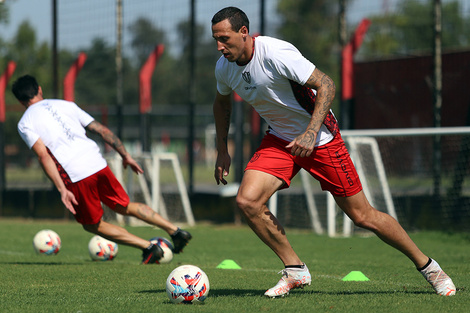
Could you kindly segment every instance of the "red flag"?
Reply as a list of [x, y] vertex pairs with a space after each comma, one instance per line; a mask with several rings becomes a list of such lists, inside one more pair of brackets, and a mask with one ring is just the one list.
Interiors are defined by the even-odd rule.
[[63, 84], [63, 96], [64, 100], [70, 101], [74, 101], [74, 88], [76, 79], [78, 75], [86, 60], [87, 56], [84, 52], [80, 52], [77, 58], [73, 64], [69, 69], [64, 79]]
[[10, 61], [7, 65], [7, 67], [5, 71], [0, 78], [0, 121], [1, 123], [5, 122], [6, 115], [5, 98], [5, 91], [9, 80], [16, 68], [16, 64], [14, 61]]
[[151, 78], [153, 74], [156, 65], [164, 50], [164, 44], [159, 44], [161, 45], [156, 46], [153, 52], [149, 56], [145, 63], [142, 67], [139, 74], [139, 87], [140, 109], [140, 114], [149, 113], [151, 110]]
[[369, 27], [371, 23], [369, 19], [363, 19], [357, 28], [353, 36], [348, 44], [343, 48], [342, 53], [342, 100], [346, 100], [354, 98], [353, 91], [353, 57], [359, 48], [362, 43], [363, 38]]

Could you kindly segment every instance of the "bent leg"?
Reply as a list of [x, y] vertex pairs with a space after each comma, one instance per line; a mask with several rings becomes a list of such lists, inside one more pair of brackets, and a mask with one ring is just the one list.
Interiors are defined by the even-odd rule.
[[387, 214], [379, 211], [372, 207], [369, 203], [362, 190], [354, 196], [346, 197], [339, 197], [335, 196], [335, 199], [340, 208], [349, 216], [356, 226], [369, 230], [375, 233], [381, 240], [405, 254], [415, 265], [418, 268], [425, 266], [429, 259], [426, 255], [422, 253], [403, 228], [394, 218]]
[[83, 228], [87, 231], [117, 243], [119, 244], [123, 244], [142, 249], [149, 247], [150, 242], [130, 233], [125, 229], [119, 226], [105, 222], [102, 219], [99, 223], [90, 225], [83, 225]]
[[236, 198], [237, 204], [246, 219], [248, 224], [261, 240], [272, 249], [285, 265], [302, 265], [301, 261], [294, 251], [287, 239], [284, 229], [277, 219], [269, 210], [266, 203], [276, 190], [282, 186], [283, 181], [272, 175], [256, 170], [246, 170]]
[[147, 223], [158, 227], [164, 230], [170, 235], [171, 235], [179, 229], [169, 221], [165, 219], [159, 214], [154, 211], [147, 205], [142, 203], [130, 202], [127, 207], [119, 205], [113, 210], [122, 215], [131, 216], [135, 217]]

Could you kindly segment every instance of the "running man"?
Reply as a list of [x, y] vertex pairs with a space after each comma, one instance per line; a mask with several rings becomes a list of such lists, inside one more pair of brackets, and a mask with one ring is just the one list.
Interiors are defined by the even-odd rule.
[[282, 226], [265, 205], [276, 190], [289, 187], [292, 178], [303, 168], [320, 182], [322, 189], [330, 192], [339, 206], [351, 219], [355, 225], [374, 232], [378, 237], [407, 256], [439, 295], [455, 295], [455, 287], [452, 281], [442, 270], [437, 262], [421, 252], [405, 231], [394, 218], [373, 208], [364, 195], [360, 181], [341, 136], [337, 121], [330, 108], [335, 94], [335, 85], [332, 79], [308, 60], [290, 43], [266, 36], [253, 37], [249, 35], [249, 20], [244, 12], [234, 7], [227, 7], [216, 13], [212, 20], [212, 34], [222, 55], [216, 65], [217, 92], [213, 107], [216, 129], [218, 154], [215, 166], [215, 179], [218, 184], [227, 184], [225, 178], [229, 173], [231, 158], [228, 152], [227, 143], [232, 108], [231, 95], [233, 90], [253, 107], [268, 124], [270, 128], [247, 166], [236, 199], [238, 205], [248, 224], [263, 242], [270, 247], [283, 263], [282, 277], [276, 285], [266, 291], [265, 295], [269, 297], [285, 296], [292, 289], [311, 285], [311, 276], [306, 264], [302, 262], [288, 241]]

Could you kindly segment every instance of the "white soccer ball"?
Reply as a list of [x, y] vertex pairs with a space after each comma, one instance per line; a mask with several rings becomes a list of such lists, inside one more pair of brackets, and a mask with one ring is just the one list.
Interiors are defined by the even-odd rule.
[[172, 303], [183, 303], [187, 304], [196, 303], [202, 303], [208, 296], [210, 288], [208, 276], [199, 267], [192, 265], [182, 265], [173, 270], [167, 279], [166, 286], [167, 295]]
[[97, 235], [95, 235], [89, 242], [88, 247], [89, 253], [92, 260], [97, 261], [106, 261], [111, 260], [117, 256], [118, 250], [118, 246], [117, 244], [102, 237]]
[[163, 257], [155, 263], [162, 264], [166, 264], [171, 262], [173, 258], [173, 254], [172, 249], [173, 251], [173, 246], [171, 242], [167, 239], [163, 237], [155, 237], [149, 240], [151, 242], [160, 246], [163, 251]]
[[38, 232], [35, 236], [33, 240], [33, 246], [35, 250], [38, 254], [51, 255], [56, 255], [60, 251], [61, 245], [61, 240], [59, 236], [56, 232], [46, 229], [48, 230], [42, 230]]

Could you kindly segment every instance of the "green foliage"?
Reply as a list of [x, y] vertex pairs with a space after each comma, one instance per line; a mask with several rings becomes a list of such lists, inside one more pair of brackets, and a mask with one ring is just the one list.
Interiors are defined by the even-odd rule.
[[[190, 21], [183, 21], [175, 27], [178, 39], [175, 44], [168, 40], [166, 31], [155, 26], [150, 19], [140, 18], [129, 26], [132, 54], [126, 53], [123, 60], [123, 89], [124, 105], [134, 107], [136, 112], [139, 99], [138, 75], [141, 66], [155, 46], [160, 43], [165, 44], [165, 51], [156, 67], [152, 80], [152, 102], [154, 106], [188, 105], [192, 93], [196, 106], [208, 109], [213, 102], [215, 91], [214, 65], [219, 55], [211, 36], [207, 36], [207, 21], [196, 26], [196, 47], [194, 52], [190, 47]], [[279, 37], [292, 43], [313, 63], [339, 83], [338, 3], [334, 1], [320, 0], [278, 0], [277, 10], [281, 19], [277, 32]], [[431, 49], [432, 27], [432, 1], [400, 0], [398, 8], [395, 12], [372, 17], [372, 24], [365, 38], [364, 44], [360, 51], [362, 57], [374, 57], [397, 54], [408, 54]], [[95, 38], [82, 51], [87, 54], [87, 60], [76, 81], [75, 96], [77, 103], [82, 106], [113, 107], [117, 102], [115, 54], [115, 47], [110, 45], [104, 38]], [[42, 86], [46, 97], [52, 97], [52, 52], [47, 42], [38, 42], [35, 29], [25, 20], [19, 27], [14, 37], [7, 41], [0, 36], [0, 70], [4, 69], [8, 61], [13, 60], [18, 64], [12, 80], [27, 73], [35, 75]], [[442, 39], [444, 48], [464, 47], [470, 45], [470, 23], [457, 1], [444, 1], [443, 6], [443, 26]], [[78, 52], [65, 49], [59, 52], [59, 80], [61, 81], [77, 56]], [[17, 114], [11, 113], [12, 117], [7, 117], [7, 132], [15, 135]], [[8, 6], [0, 4], [0, 23], [8, 23]], [[18, 103], [11, 93], [6, 92], [7, 116], [12, 110], [11, 105]], [[196, 60], [194, 81], [190, 82], [190, 61], [192, 56]], [[181, 124], [181, 116], [168, 117], [175, 120], [167, 122], [177, 125]], [[338, 98], [337, 96], [333, 107], [337, 107]], [[190, 90], [190, 83], [195, 84], [194, 89]]]
[[145, 18], [141, 17], [132, 24], [129, 28], [132, 38], [131, 45], [137, 57], [139, 67], [143, 65], [149, 55], [157, 45], [162, 44], [168, 46], [165, 32], [161, 30], [154, 27], [151, 21]]
[[[301, 0], [297, 1], [281, 0], [278, 3], [277, 10], [282, 18], [281, 26], [277, 30], [279, 37], [290, 42], [298, 48], [301, 53], [322, 71], [332, 78], [339, 87], [340, 79], [339, 55], [338, 34], [338, 4], [336, 1], [320, 0]], [[337, 87], [337, 94], [333, 103], [333, 111], [338, 106], [340, 89]]]
[[[3, 3], [1, 4], [0, 5], [0, 24], [8, 24], [9, 20], [9, 11], [7, 5], [6, 7]], [[14, 1], [16, 0], [11, 0]]]
[[[364, 48], [360, 50], [363, 57], [368, 57], [372, 56], [377, 57], [389, 55], [407, 55], [421, 53], [429, 53], [432, 51], [433, 43], [434, 22], [433, 17], [433, 1], [403, 0], [399, 2], [398, 8], [395, 12], [371, 17], [372, 23], [364, 42]], [[464, 47], [470, 45], [469, 21], [462, 15], [463, 12], [458, 1], [442, 2], [442, 46], [444, 49]]]
[[[52, 80], [50, 79], [51, 59], [50, 51], [46, 42], [38, 43], [36, 37], [35, 31], [29, 23], [26, 21], [21, 23], [16, 33], [11, 42], [7, 44], [8, 49], [5, 57], [6, 63], [11, 60], [17, 64], [13, 79], [25, 74], [30, 74], [36, 76], [41, 83], [43, 90], [47, 93], [52, 87]], [[17, 103], [12, 94], [9, 91], [6, 95], [6, 103]]]
[[115, 48], [109, 46], [105, 40], [101, 38], [95, 38], [92, 42], [91, 47], [86, 51], [87, 59], [76, 82], [76, 89], [75, 93], [76, 97], [76, 102], [80, 104], [94, 105], [101, 104], [116, 104], [116, 76], [115, 53]]
[[[469, 242], [468, 235], [425, 232], [412, 234], [412, 238], [424, 250], [432, 254], [453, 278], [457, 288], [457, 295], [449, 298], [436, 295], [428, 284], [405, 257], [374, 237], [331, 238], [317, 235], [305, 231], [287, 230], [290, 242], [309, 267], [313, 278], [311, 286], [291, 292], [286, 298], [270, 299], [262, 296], [266, 289], [274, 285], [281, 276], [277, 273], [283, 266], [269, 248], [264, 245], [246, 225], [241, 227], [200, 225], [189, 229], [194, 237], [182, 254], [176, 255], [171, 263], [162, 265], [140, 265], [141, 251], [120, 244], [117, 258], [109, 262], [92, 262], [88, 254], [87, 245], [92, 236], [77, 223], [11, 220], [0, 220], [0, 235], [3, 239], [0, 251], [0, 287], [2, 291], [1, 312], [252, 312], [468, 312], [470, 298], [467, 294], [470, 281], [467, 249]], [[168, 300], [165, 290], [166, 279], [173, 269], [182, 264], [191, 264], [201, 267], [207, 274], [210, 281], [209, 297], [204, 305], [174, 305]], [[55, 230], [62, 238], [62, 249], [57, 256], [36, 255], [31, 244], [34, 233], [46, 228]], [[127, 227], [129, 231], [143, 238], [158, 236], [169, 237], [161, 230], [144, 227]], [[369, 278], [369, 282], [345, 282], [341, 279], [353, 270], [360, 271]], [[242, 268], [238, 270], [217, 269], [217, 265], [227, 259], [233, 260]]]
[[332, 75], [338, 71], [338, 42], [337, 38], [338, 30], [338, 20], [337, 3], [333, 1], [323, 0], [302, 0], [298, 1], [280, 0], [277, 9], [283, 20], [278, 30], [279, 36], [295, 45], [301, 51], [304, 56], [315, 64], [324, 72]]

